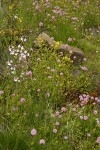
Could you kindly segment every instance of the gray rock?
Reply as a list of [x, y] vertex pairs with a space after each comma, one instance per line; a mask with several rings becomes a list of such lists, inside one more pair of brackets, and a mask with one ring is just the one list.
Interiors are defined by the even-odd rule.
[[[67, 53], [71, 53], [71, 58], [74, 62], [76, 64], [83, 60], [84, 56], [84, 55], [83, 51], [78, 48], [67, 45], [68, 44], [59, 43], [58, 48], [57, 46], [58, 52], [62, 52], [64, 57]], [[37, 47], [41, 47], [43, 42], [44, 41], [45, 41], [50, 45], [55, 46], [56, 45], [56, 41], [47, 34], [43, 32], [40, 34], [39, 35], [36, 40], [35, 45]]]
[[43, 41], [47, 41], [49, 43], [47, 44], [53, 45], [51, 44], [56, 44], [56, 42], [52, 39], [54, 38], [50, 38], [50, 36], [43, 32], [40, 34], [39, 35], [36, 40], [35, 45], [36, 46], [42, 47], [41, 46]]

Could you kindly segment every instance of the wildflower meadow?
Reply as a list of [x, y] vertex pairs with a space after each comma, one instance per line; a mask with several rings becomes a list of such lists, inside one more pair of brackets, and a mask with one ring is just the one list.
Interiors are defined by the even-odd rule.
[[100, 150], [100, 1], [98, 0], [0, 0], [0, 150]]

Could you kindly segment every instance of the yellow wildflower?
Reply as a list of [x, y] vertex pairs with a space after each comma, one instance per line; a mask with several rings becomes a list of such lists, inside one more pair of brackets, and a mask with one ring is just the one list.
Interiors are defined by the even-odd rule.
[[9, 6], [9, 10], [12, 10], [14, 6], [14, 4], [13, 4]]
[[71, 55], [73, 53], [71, 49], [69, 52]]
[[22, 19], [20, 18], [19, 17], [19, 22], [22, 23]]
[[61, 42], [57, 41], [54, 46], [54, 50], [55, 49], [59, 48], [60, 43]]

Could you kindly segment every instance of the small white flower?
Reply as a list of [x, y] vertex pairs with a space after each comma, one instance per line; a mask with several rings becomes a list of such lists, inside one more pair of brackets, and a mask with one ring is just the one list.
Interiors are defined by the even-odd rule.
[[18, 19], [18, 16], [16, 15], [13, 17], [16, 19]]

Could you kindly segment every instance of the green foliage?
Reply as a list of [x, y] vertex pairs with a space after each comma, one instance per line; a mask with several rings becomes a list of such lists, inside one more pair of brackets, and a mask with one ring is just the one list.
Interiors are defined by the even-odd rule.
[[[100, 59], [99, 48], [100, 44], [99, 35], [100, 17], [99, 0], [75, 1], [67, 1], [61, 0], [53, 1], [51, 0], [48, 2], [44, 0], [43, 1], [19, 0], [21, 1], [13, 0], [6, 0], [1, 2], [2, 10], [0, 7], [0, 150], [58, 150], [56, 149], [63, 150], [67, 149], [70, 150], [95, 150], [100, 150], [100, 140], [97, 139], [100, 137], [100, 111], [98, 95], [94, 89], [99, 88], [100, 80]], [[37, 49], [33, 46], [38, 35], [43, 31], [47, 33], [57, 41], [61, 42], [81, 48], [84, 52], [87, 59], [81, 63], [75, 66], [70, 58], [71, 53], [63, 57], [61, 53], [58, 52], [57, 48], [49, 47], [46, 43], [41, 46], [41, 48]], [[96, 29], [97, 34], [95, 36], [92, 32], [92, 28]], [[40, 144], [40, 139], [44, 139], [44, 144]], [[36, 129], [37, 133], [32, 133], [32, 129]], [[91, 94], [94, 92], [95, 96]]]

